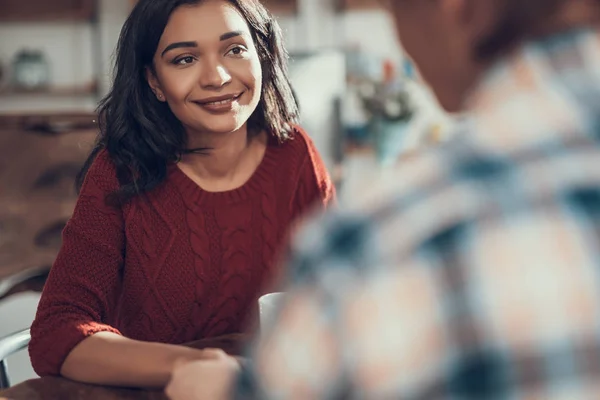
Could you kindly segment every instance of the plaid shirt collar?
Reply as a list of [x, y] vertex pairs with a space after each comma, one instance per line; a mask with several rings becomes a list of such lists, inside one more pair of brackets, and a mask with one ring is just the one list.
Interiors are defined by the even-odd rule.
[[471, 96], [468, 105], [470, 116], [465, 120], [471, 140], [492, 153], [509, 153], [539, 146], [548, 143], [558, 144], [575, 136], [595, 135], [600, 108], [600, 32], [590, 29], [581, 29], [559, 34], [527, 44], [508, 57], [504, 58], [490, 69]]

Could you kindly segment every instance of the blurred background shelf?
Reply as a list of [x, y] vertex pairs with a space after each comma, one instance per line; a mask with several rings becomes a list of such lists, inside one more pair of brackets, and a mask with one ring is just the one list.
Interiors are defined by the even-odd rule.
[[37, 96], [41, 95], [46, 96], [68, 97], [75, 96], [95, 96], [98, 91], [97, 83], [91, 83], [87, 85], [77, 86], [51, 86], [42, 88], [30, 89], [12, 87], [0, 88], [0, 97], [15, 96]]
[[0, 115], [27, 114], [49, 112], [92, 112], [100, 98], [103, 79], [106, 75], [106, 58], [102, 50], [103, 35], [102, 28], [100, 0], [0, 0], [0, 39]]
[[57, 112], [53, 111], [41, 112], [20, 111], [22, 112], [6, 113], [0, 114], [0, 137], [6, 134], [6, 130], [17, 130], [25, 133], [29, 132], [41, 134], [53, 134], [83, 129], [90, 129], [97, 130], [98, 126], [96, 113], [92, 111], [66, 112]]
[[32, 22], [73, 21], [91, 21], [95, 16], [96, 12], [95, 0], [25, 0], [0, 0], [0, 22]]

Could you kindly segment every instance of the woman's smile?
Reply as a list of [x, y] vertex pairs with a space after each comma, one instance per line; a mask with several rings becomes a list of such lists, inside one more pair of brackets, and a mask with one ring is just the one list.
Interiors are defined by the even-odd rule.
[[203, 109], [211, 113], [220, 114], [229, 112], [233, 110], [239, 106], [239, 100], [244, 92], [239, 92], [225, 95], [217, 96], [195, 101], [192, 102], [199, 106]]

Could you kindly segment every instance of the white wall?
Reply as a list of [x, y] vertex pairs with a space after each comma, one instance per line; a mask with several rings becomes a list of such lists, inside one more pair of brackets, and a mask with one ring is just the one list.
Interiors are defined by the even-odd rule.
[[402, 52], [398, 43], [392, 19], [386, 12], [378, 10], [354, 11], [339, 13], [335, 12], [334, 3], [338, 0], [299, 0], [298, 14], [292, 17], [288, 16], [280, 16], [278, 20], [284, 32], [287, 47], [291, 52], [312, 50], [335, 47], [343, 47], [356, 44], [369, 53], [379, 57], [397, 60], [402, 59]]

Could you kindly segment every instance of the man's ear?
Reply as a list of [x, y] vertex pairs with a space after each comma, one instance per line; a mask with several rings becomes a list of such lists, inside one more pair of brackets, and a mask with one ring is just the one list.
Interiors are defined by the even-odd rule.
[[158, 100], [162, 102], [166, 101], [166, 99], [159, 82], [154, 71], [150, 67], [146, 67], [145, 72], [147, 82], [153, 92]]
[[[463, 24], [471, 22], [473, 15], [475, 6], [473, 1], [469, 0], [440, 0], [442, 10], [445, 16], [450, 19], [457, 24]], [[488, 0], [479, 0], [485, 2]]]
[[494, 29], [498, 20], [502, 16], [501, 7], [497, 4], [502, 3], [495, 0], [440, 0], [445, 13], [461, 31], [465, 32], [470, 36], [472, 40], [480, 39]]

